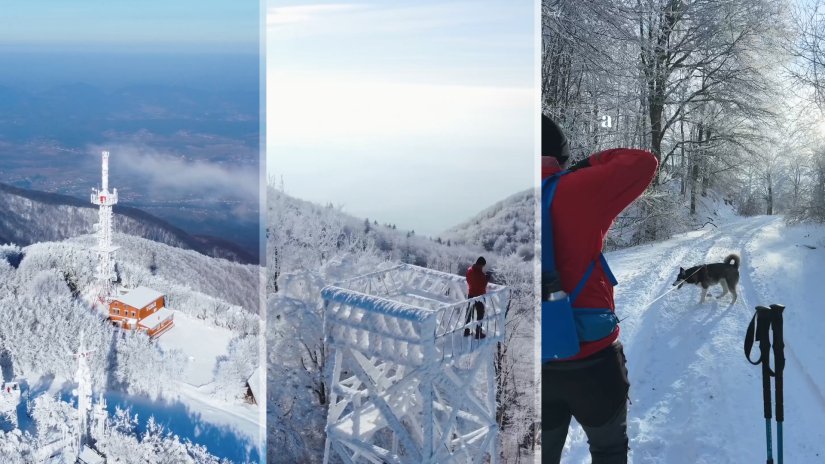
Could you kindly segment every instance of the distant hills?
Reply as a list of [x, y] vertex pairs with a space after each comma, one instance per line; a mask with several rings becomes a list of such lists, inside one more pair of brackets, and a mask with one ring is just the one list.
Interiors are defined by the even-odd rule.
[[516, 253], [523, 259], [527, 260], [532, 259], [535, 252], [535, 232], [534, 227], [536, 210], [534, 190], [529, 189], [513, 195], [485, 209], [472, 218], [443, 232], [440, 236], [442, 240], [449, 240], [452, 244], [480, 246], [487, 251], [495, 252], [500, 255], [510, 255]]
[[[91, 204], [80, 199], [65, 195], [24, 189], [0, 183], [0, 243], [14, 243], [20, 246], [26, 246], [36, 242], [57, 241], [94, 232], [94, 225], [98, 220], [98, 210]], [[203, 235], [193, 235], [137, 208], [117, 204], [114, 208], [115, 218], [115, 231], [137, 236], [180, 248], [193, 250], [205, 255], [247, 264], [256, 264], [260, 259], [239, 246], [221, 238]]]

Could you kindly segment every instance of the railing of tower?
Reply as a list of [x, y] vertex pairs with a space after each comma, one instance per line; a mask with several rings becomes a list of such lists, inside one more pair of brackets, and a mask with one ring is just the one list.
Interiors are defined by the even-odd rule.
[[[505, 318], [509, 297], [509, 288], [502, 286], [488, 283], [487, 294], [476, 297], [462, 300], [440, 309], [436, 314], [436, 321], [434, 338], [437, 351], [442, 360], [447, 360], [471, 353], [484, 345], [501, 341], [504, 336], [505, 326]], [[483, 306], [484, 316], [480, 319], [476, 319], [477, 315], [476, 306], [479, 302]], [[462, 277], [450, 275], [450, 279], [457, 283], [466, 284]], [[478, 337], [479, 330], [483, 338]]]
[[[468, 299], [465, 292], [466, 282], [463, 277], [412, 265], [404, 264], [367, 274], [325, 288], [322, 293], [327, 301], [328, 314], [337, 327], [338, 340], [346, 338], [361, 346], [371, 345], [380, 352], [393, 355], [410, 352], [420, 359], [428, 351], [421, 345], [435, 345], [435, 356], [443, 361], [473, 352], [483, 345], [500, 341], [504, 335], [506, 310], [509, 298], [509, 288], [489, 283], [486, 295]], [[485, 315], [477, 321], [476, 303], [482, 303]], [[419, 359], [423, 362], [436, 360]], [[476, 335], [479, 330], [483, 337]]]

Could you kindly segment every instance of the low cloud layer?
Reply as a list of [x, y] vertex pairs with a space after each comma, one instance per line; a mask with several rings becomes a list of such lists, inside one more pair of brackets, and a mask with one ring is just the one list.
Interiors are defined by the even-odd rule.
[[[192, 160], [160, 152], [148, 147], [132, 146], [112, 146], [104, 148], [110, 151], [111, 177], [134, 176], [142, 182], [147, 181], [155, 199], [166, 191], [177, 196], [184, 193], [200, 194], [205, 201], [223, 198], [237, 198], [257, 201], [259, 197], [259, 173], [255, 166], [231, 165], [229, 161], [217, 163], [200, 160]], [[103, 147], [93, 147], [91, 152], [98, 156]]]

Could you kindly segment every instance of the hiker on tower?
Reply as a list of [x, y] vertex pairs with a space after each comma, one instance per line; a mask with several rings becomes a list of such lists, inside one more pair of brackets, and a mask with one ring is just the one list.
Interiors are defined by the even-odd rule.
[[[484, 257], [479, 257], [474, 264], [467, 269], [466, 275], [466, 279], [468, 286], [468, 298], [471, 299], [486, 294], [488, 279], [488, 275], [483, 271], [486, 265], [486, 261]], [[476, 320], [481, 320], [484, 318], [485, 310], [483, 302], [477, 301], [473, 303], [472, 308], [468, 307], [465, 324], [470, 324], [472, 317], [473, 309], [476, 314]], [[475, 334], [475, 339], [481, 339], [486, 337], [482, 329], [481, 324], [477, 324]], [[468, 327], [464, 329], [464, 336], [468, 336], [472, 335], [471, 329]]]
[[544, 462], [559, 464], [571, 417], [575, 417], [587, 435], [593, 464], [626, 464], [628, 447], [627, 426], [627, 406], [629, 383], [623, 346], [618, 340], [620, 329], [614, 311], [613, 286], [616, 282], [601, 252], [606, 233], [617, 216], [645, 191], [652, 180], [659, 162], [650, 152], [637, 149], [610, 149], [586, 157], [568, 168], [570, 149], [568, 141], [559, 126], [547, 117], [542, 116], [542, 214], [549, 224], [542, 224], [542, 431]]

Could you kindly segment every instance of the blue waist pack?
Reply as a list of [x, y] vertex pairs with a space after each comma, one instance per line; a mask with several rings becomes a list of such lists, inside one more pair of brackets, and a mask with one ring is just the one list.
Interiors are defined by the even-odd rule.
[[542, 362], [568, 358], [577, 354], [580, 350], [580, 343], [596, 341], [609, 336], [616, 328], [619, 322], [614, 313], [608, 308], [574, 308], [573, 304], [591, 275], [597, 263], [601, 265], [611, 284], [615, 286], [617, 282], [602, 254], [590, 263], [584, 274], [571, 294], [564, 292], [556, 269], [552, 225], [550, 211], [558, 180], [570, 171], [562, 171], [544, 180], [542, 188]]

